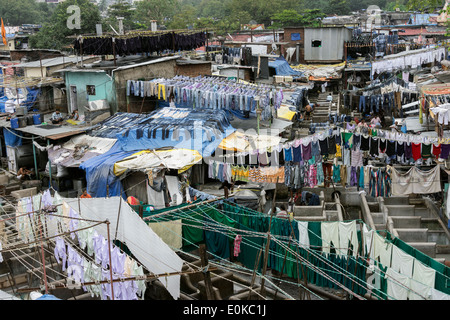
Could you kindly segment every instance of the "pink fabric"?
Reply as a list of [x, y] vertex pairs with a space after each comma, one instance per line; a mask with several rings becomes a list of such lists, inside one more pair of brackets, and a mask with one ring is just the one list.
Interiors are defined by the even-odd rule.
[[234, 256], [237, 257], [239, 255], [240, 251], [240, 245], [242, 240], [242, 236], [240, 235], [236, 235], [234, 242]]

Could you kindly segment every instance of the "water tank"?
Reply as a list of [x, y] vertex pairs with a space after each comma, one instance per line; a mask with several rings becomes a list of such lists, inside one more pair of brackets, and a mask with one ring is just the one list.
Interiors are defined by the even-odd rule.
[[27, 145], [17, 146], [15, 148], [15, 156], [16, 160], [17, 168], [24, 167], [24, 166], [30, 169], [35, 167], [34, 166], [34, 161], [32, 144], [25, 144]]

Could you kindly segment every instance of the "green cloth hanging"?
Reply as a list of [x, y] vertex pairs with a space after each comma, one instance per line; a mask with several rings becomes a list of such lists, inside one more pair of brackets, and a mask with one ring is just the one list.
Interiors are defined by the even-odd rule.
[[321, 229], [321, 222], [308, 222], [308, 233], [310, 244], [310, 246], [312, 249], [321, 251], [322, 244]]

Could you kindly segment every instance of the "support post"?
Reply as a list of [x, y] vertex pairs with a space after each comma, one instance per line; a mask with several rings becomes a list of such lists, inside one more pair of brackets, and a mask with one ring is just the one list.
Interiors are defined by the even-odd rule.
[[201, 261], [205, 283], [206, 292], [207, 300], [214, 300], [214, 292], [212, 286], [210, 275], [210, 273], [208, 270], [208, 260], [207, 255], [206, 248], [205, 244], [200, 244], [199, 248]]

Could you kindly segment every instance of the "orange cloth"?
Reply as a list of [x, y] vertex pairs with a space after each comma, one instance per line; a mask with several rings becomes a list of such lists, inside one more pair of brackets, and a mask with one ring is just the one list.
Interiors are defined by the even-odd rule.
[[87, 194], [85, 195], [83, 194], [79, 197], [82, 198], [92, 198], [91, 195]]
[[3, 40], [4, 45], [7, 45], [6, 35], [6, 31], [4, 25], [2, 17], [1, 20], [1, 33]]
[[138, 199], [134, 197], [130, 196], [127, 199], [128, 204], [133, 205], [139, 205], [140, 203]]

